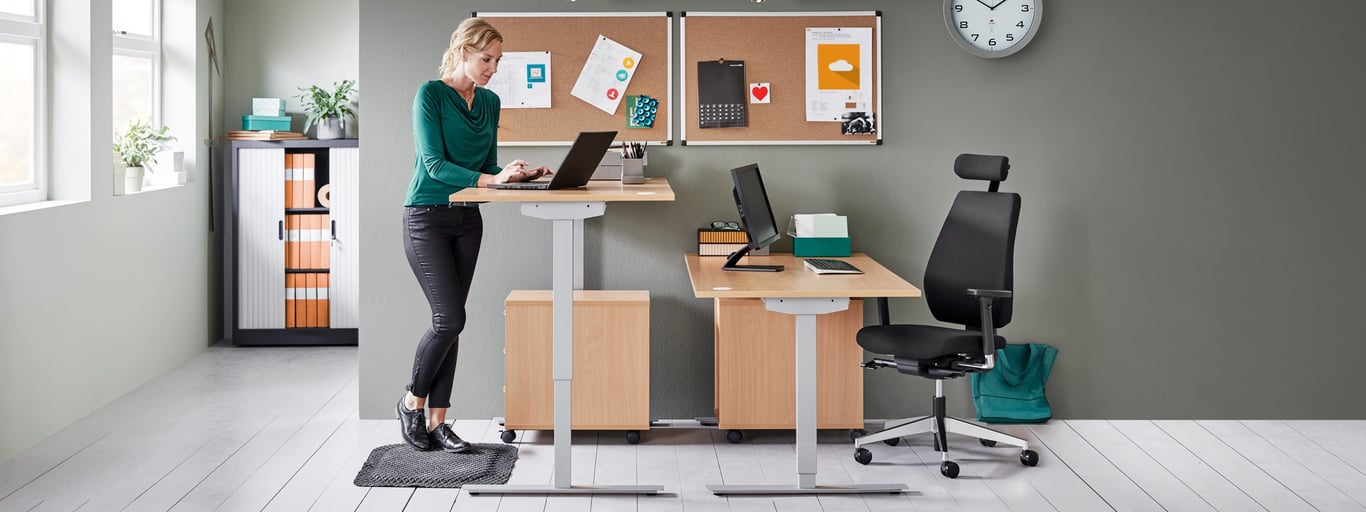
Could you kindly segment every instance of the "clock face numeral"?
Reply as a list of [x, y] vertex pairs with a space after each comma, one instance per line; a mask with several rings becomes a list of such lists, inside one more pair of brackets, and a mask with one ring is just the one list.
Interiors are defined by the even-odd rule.
[[990, 52], [1006, 50], [1022, 42], [1033, 27], [1036, 8], [1036, 0], [951, 0], [952, 25], [957, 28], [961, 38], [973, 47]]

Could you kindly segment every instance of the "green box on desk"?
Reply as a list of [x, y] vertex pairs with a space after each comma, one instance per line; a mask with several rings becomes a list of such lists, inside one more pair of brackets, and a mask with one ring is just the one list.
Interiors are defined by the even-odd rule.
[[243, 130], [260, 130], [283, 131], [290, 131], [291, 127], [291, 118], [288, 116], [267, 116], [245, 115], [242, 116]]
[[797, 257], [847, 257], [851, 255], [851, 243], [849, 237], [793, 237], [793, 255]]

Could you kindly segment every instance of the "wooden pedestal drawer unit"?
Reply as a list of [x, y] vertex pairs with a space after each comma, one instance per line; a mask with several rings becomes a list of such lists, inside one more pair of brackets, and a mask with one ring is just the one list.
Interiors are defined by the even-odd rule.
[[[715, 406], [719, 429], [795, 429], [795, 316], [766, 310], [762, 299], [715, 299]], [[854, 336], [863, 325], [862, 299], [851, 299], [848, 310], [817, 316], [817, 429], [863, 429], [863, 369], [859, 366], [863, 353]]]
[[[573, 376], [571, 429], [596, 430], [628, 430], [628, 440], [639, 441], [639, 430], [649, 429], [649, 292], [634, 290], [580, 290], [574, 292]], [[552, 366], [552, 292], [548, 290], [513, 290], [505, 301], [505, 440], [516, 435], [506, 433], [517, 429], [548, 430], [554, 429], [554, 400]]]

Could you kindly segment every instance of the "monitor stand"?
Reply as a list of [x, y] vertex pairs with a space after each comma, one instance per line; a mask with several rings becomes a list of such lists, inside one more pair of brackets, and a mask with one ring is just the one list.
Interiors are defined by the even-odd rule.
[[732, 271], [751, 271], [772, 272], [783, 271], [784, 265], [739, 265], [738, 261], [748, 253], [752, 249], [747, 246], [730, 255], [721, 270]]

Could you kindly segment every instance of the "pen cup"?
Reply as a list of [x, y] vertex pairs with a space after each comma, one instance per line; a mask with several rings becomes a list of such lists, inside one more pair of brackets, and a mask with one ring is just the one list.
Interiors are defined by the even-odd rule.
[[622, 184], [640, 184], [644, 183], [644, 173], [643, 175], [644, 162], [644, 158], [622, 158]]

